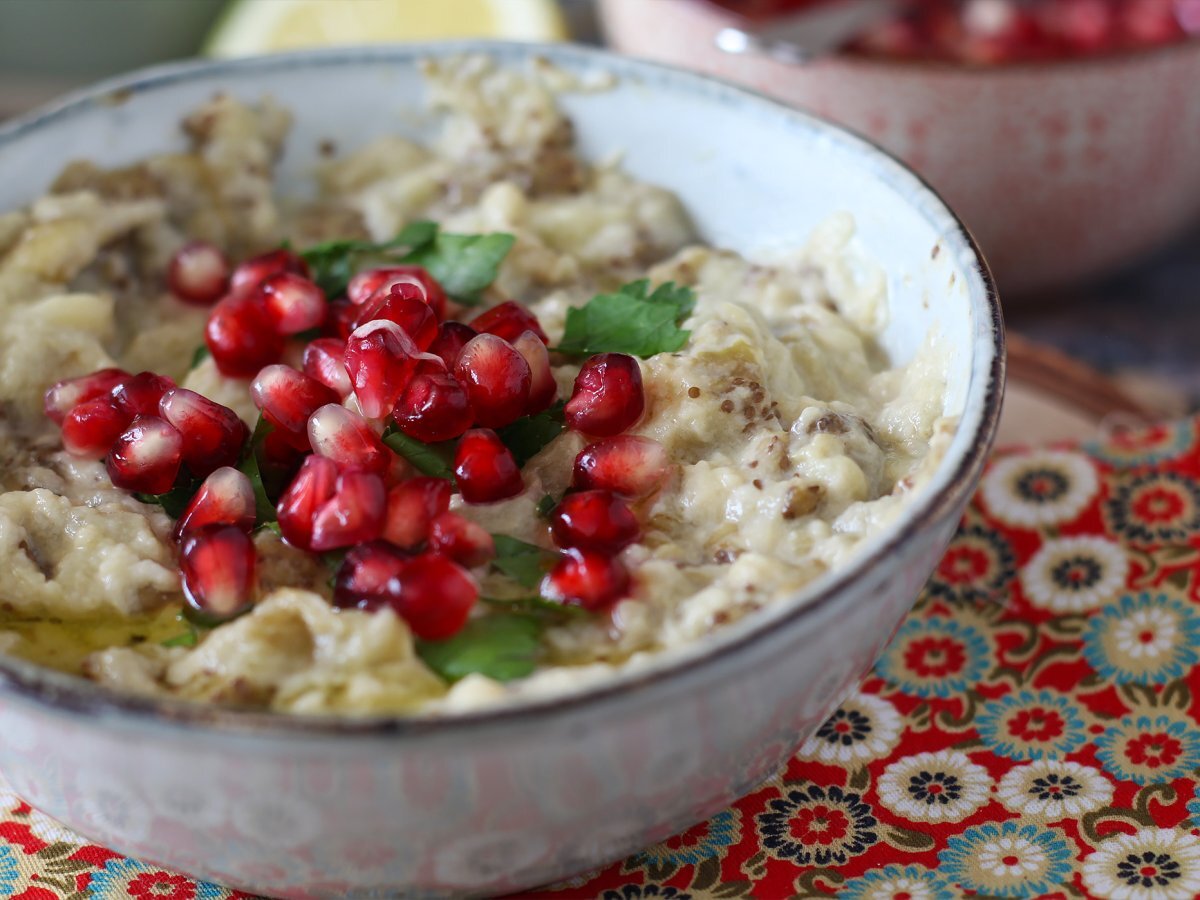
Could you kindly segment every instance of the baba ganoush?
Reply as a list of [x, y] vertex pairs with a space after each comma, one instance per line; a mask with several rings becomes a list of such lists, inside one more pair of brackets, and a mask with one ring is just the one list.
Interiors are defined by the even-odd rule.
[[0, 650], [125, 691], [291, 713], [448, 713], [580, 688], [688, 644], [768, 604], [786, 602], [883, 528], [934, 469], [955, 425], [943, 414], [947, 363], [934, 334], [907, 364], [894, 368], [876, 342], [888, 318], [887, 275], [858, 249], [850, 216], [835, 216], [792, 250], [755, 260], [701, 243], [688, 219], [686, 199], [629, 177], [618, 163], [582, 160], [556, 93], [593, 88], [541, 63], [513, 69], [477, 57], [426, 65], [431, 105], [444, 116], [438, 137], [427, 145], [389, 136], [345, 152], [326, 145], [312, 200], [276, 196], [271, 173], [289, 132], [290, 114], [267, 98], [217, 96], [182, 120], [190, 148], [111, 171], [76, 161], [30, 206], [0, 216]]

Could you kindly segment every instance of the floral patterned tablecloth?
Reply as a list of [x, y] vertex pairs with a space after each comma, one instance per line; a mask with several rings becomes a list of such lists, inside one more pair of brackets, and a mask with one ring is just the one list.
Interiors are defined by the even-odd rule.
[[[527, 896], [616, 900], [757, 897], [820, 897], [949, 900], [970, 893], [988, 897], [1094, 897], [1118, 900], [1189, 900], [1200, 895], [1200, 795], [1200, 443], [1196, 419], [1092, 444], [998, 453], [937, 572], [872, 673], [773, 780], [708, 821], [629, 859]], [[0, 795], [0, 897], [40, 900], [63, 898], [220, 898], [244, 896], [140, 864], [82, 841], [11, 794]]]

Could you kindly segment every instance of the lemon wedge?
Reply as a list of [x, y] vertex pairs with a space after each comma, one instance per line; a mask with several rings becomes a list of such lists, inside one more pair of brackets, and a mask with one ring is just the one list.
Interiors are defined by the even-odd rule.
[[536, 41], [564, 40], [567, 31], [556, 0], [235, 0], [221, 17], [205, 45], [204, 52], [210, 56], [233, 57], [313, 47], [478, 37]]

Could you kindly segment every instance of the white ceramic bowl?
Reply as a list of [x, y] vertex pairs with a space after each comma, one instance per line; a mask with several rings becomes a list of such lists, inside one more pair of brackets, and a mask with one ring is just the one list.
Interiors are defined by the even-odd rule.
[[978, 237], [1004, 293], [1037, 292], [1105, 274], [1130, 263], [1169, 240], [1200, 215], [1200, 103], [1195, 101], [1194, 86], [1200, 83], [1200, 39], [1166, 47], [1090, 59], [983, 67], [834, 56], [809, 65], [791, 65], [755, 56], [733, 56], [719, 51], [712, 42], [718, 30], [734, 20], [721, 8], [696, 0], [599, 0], [606, 36], [617, 51], [725, 77], [829, 118], [880, 143], [930, 180]]
[[434, 896], [518, 890], [609, 862], [713, 814], [768, 776], [831, 711], [883, 648], [942, 553], [977, 480], [997, 422], [1003, 383], [1003, 338], [997, 299], [970, 236], [930, 188], [880, 150], [820, 120], [706, 78], [575, 47], [479, 43], [310, 53], [158, 69], [106, 84], [0, 130], [0, 210], [28, 200], [43, 190], [66, 161], [81, 155], [110, 166], [180, 146], [179, 115], [219, 90], [253, 98], [269, 92], [296, 112], [296, 126], [279, 174], [283, 186], [303, 178], [325, 137], [346, 148], [386, 132], [428, 133], [417, 59], [479, 49], [515, 64], [538, 54], [571, 71], [607, 70], [619, 79], [613, 90], [564, 97], [585, 155], [596, 159], [622, 149], [630, 172], [680, 192], [704, 238], [743, 251], [800, 239], [835, 210], [856, 215], [862, 244], [888, 270], [893, 314], [883, 343], [898, 362], [911, 357], [930, 327], [941, 329], [952, 352], [947, 412], [961, 417], [959, 429], [931, 484], [917, 494], [899, 521], [865, 545], [853, 564], [823, 577], [803, 593], [737, 623], [636, 675], [627, 675], [586, 694], [443, 720], [343, 720], [288, 718], [122, 696], [12, 658], [0, 662], [0, 769], [28, 801], [104, 846], [231, 886], [282, 897]]

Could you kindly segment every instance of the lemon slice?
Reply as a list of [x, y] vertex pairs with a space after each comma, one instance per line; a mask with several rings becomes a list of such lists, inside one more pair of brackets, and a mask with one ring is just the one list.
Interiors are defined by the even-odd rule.
[[566, 28], [555, 0], [235, 0], [222, 16], [205, 45], [205, 54], [222, 57], [244, 56], [311, 47], [478, 37], [489, 37], [534, 41], [560, 40], [566, 38]]

